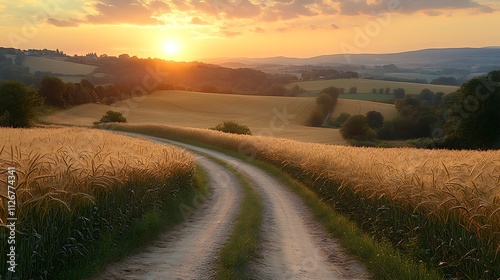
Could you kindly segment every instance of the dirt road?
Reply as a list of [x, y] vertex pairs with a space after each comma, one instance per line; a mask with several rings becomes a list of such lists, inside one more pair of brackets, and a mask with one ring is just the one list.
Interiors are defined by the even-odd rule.
[[194, 199], [194, 208], [186, 205], [178, 210], [188, 214], [194, 211], [196, 215], [186, 216], [188, 220], [177, 228], [162, 235], [156, 242], [139, 253], [110, 266], [98, 279], [106, 280], [113, 279], [134, 279], [149, 280], [172, 279], [211, 279], [211, 272], [218, 250], [224, 243], [231, 231], [240, 200], [240, 187], [237, 180], [229, 171], [214, 163], [202, 157], [197, 157], [197, 161], [207, 172], [212, 189], [210, 193], [206, 191], [198, 193]]
[[[264, 200], [264, 219], [261, 231], [261, 243], [258, 257], [250, 266], [252, 278], [258, 279], [368, 279], [368, 273], [362, 264], [347, 256], [337, 244], [336, 240], [327, 235], [319, 223], [315, 222], [310, 210], [305, 207], [300, 199], [279, 181], [260, 169], [246, 162], [215, 151], [185, 144], [153, 137], [145, 137], [153, 141], [173, 144], [212, 156], [232, 165], [252, 181]], [[133, 270], [141, 271], [153, 278], [124, 278], [122, 273], [122, 279], [202, 279], [210, 275], [188, 274], [187, 268], [200, 272], [208, 269], [206, 265], [211, 260], [201, 256], [198, 246], [193, 246], [194, 240], [189, 239], [185, 245], [179, 245], [182, 239], [176, 237], [186, 235], [176, 233], [164, 248], [161, 258], [157, 255], [136, 256], [132, 257]], [[189, 233], [197, 238], [204, 239], [208, 238], [213, 244], [205, 244], [205, 247], [212, 249], [220, 246], [204, 228], [212, 226], [222, 220], [226, 221], [231, 219], [226, 216], [219, 217], [205, 210], [203, 226], [189, 226]], [[231, 195], [237, 196], [238, 191], [237, 182], [233, 178], [228, 182], [234, 186], [224, 188], [233, 191]], [[225, 200], [231, 201], [231, 209], [235, 208], [234, 203], [238, 200], [223, 194]], [[216, 172], [232, 178], [226, 171], [215, 168], [208, 173]], [[130, 271], [131, 264], [124, 264], [119, 271]], [[162, 275], [170, 275], [173, 277], [154, 278]], [[203, 162], [208, 162], [202, 157], [198, 158]], [[210, 255], [206, 249], [205, 256]], [[117, 271], [115, 266], [111, 271]], [[152, 266], [148, 263], [157, 263]], [[228, 226], [230, 222], [223, 223]], [[210, 210], [214, 206], [208, 206]], [[152, 268], [155, 272], [149, 272]]]

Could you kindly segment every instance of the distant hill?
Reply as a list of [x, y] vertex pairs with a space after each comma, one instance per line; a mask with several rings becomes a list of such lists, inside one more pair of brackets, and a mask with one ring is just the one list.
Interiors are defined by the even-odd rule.
[[218, 64], [238, 64], [241, 68], [241, 64], [248, 66], [256, 66], [264, 64], [295, 65], [332, 65], [347, 64], [370, 65], [396, 64], [401, 65], [420, 65], [427, 66], [431, 65], [451, 67], [459, 67], [464, 65], [487, 65], [500, 64], [500, 47], [487, 47], [483, 48], [456, 48], [428, 49], [398, 53], [382, 54], [350, 54], [346, 55], [342, 54], [327, 55], [317, 56], [309, 58], [298, 58], [278, 56], [279, 57], [257, 58], [225, 58], [207, 59], [203, 61]]

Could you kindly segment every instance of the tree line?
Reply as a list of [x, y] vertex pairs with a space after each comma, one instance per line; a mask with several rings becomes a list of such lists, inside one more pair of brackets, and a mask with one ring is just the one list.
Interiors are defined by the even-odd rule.
[[360, 115], [350, 116], [342, 114], [332, 122], [340, 124], [342, 136], [348, 140], [360, 141], [393, 140], [409, 140], [412, 145], [425, 148], [470, 149], [500, 149], [500, 84], [500, 70], [490, 72], [486, 75], [474, 78], [462, 84], [456, 92], [448, 94], [440, 92], [435, 93], [428, 89], [424, 89], [417, 95], [408, 95], [395, 100], [395, 106], [398, 113], [397, 117], [391, 120], [382, 120], [382, 124], [372, 125], [377, 117], [373, 114], [365, 116]]

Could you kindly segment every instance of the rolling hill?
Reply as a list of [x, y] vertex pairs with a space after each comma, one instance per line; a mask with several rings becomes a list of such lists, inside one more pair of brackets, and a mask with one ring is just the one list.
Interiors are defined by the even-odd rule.
[[456, 48], [428, 49], [398, 53], [380, 54], [342, 54], [324, 55], [307, 58], [280, 57], [256, 58], [217, 58], [204, 61], [215, 63], [238, 63], [238, 65], [244, 64], [248, 66], [252, 66], [265, 64], [288, 65], [323, 65], [346, 64], [371, 65], [393, 64], [432, 65], [436, 65], [450, 67], [461, 67], [465, 64], [472, 64], [476, 65], [487, 64], [500, 64], [500, 47], [486, 47], [484, 48]]
[[[109, 106], [97, 104], [87, 104], [74, 107], [70, 109], [58, 112], [45, 118], [43, 121], [56, 124], [91, 125], [109, 110], [120, 111], [125, 115], [130, 123], [146, 123], [169, 124], [188, 127], [203, 128], [213, 127], [226, 120], [235, 120], [250, 127], [254, 135], [261, 135], [292, 139], [307, 142], [335, 144], [345, 144], [337, 129], [316, 128], [304, 126], [315, 106], [315, 99], [310, 97], [272, 97], [214, 94], [180, 91], [158, 91], [150, 95], [129, 99]], [[364, 114], [372, 109], [382, 112], [386, 118], [392, 118], [397, 114], [393, 105], [353, 100], [340, 100], [333, 115], [337, 115], [343, 112], [354, 114]]]

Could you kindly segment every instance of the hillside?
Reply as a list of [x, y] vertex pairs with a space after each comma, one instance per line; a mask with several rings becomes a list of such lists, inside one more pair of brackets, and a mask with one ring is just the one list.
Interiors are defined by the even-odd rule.
[[45, 57], [27, 56], [23, 62], [23, 66], [29, 67], [30, 73], [34, 73], [38, 71], [43, 72], [49, 72], [57, 74], [68, 75], [87, 75], [96, 69], [96, 66], [87, 65], [69, 62], [64, 61], [57, 59]]
[[397, 53], [381, 54], [342, 54], [324, 55], [307, 58], [284, 57], [252, 58], [221, 58], [206, 60], [207, 62], [216, 63], [228, 63], [251, 66], [266, 64], [289, 65], [322, 65], [345, 64], [372, 65], [393, 64], [432, 65], [436, 65], [450, 67], [462, 67], [466, 64], [483, 65], [500, 64], [500, 48], [496, 47], [487, 47], [485, 48], [457, 48], [427, 49]]
[[[345, 144], [338, 131], [334, 129], [308, 127], [303, 125], [309, 117], [315, 106], [315, 99], [310, 97], [269, 97], [234, 95], [213, 94], [179, 91], [159, 91], [147, 96], [139, 97], [116, 103], [110, 106], [95, 104], [87, 104], [74, 107], [68, 110], [58, 112], [45, 118], [46, 122], [62, 124], [89, 125], [96, 121], [108, 110], [122, 111], [130, 123], [145, 123], [168, 124], [187, 127], [204, 128], [213, 127], [219, 123], [228, 120], [235, 120], [250, 127], [254, 135], [261, 135], [292, 139], [307, 142], [337, 144]], [[371, 110], [381, 111], [387, 118], [391, 118], [397, 114], [393, 105], [351, 100], [339, 100], [334, 115], [343, 112], [354, 114], [363, 114]]]

